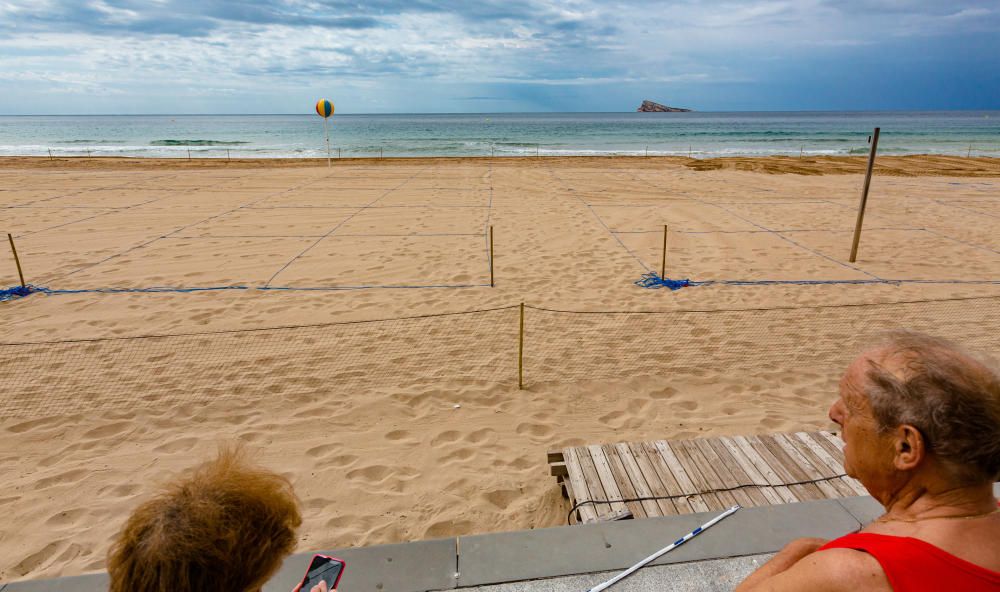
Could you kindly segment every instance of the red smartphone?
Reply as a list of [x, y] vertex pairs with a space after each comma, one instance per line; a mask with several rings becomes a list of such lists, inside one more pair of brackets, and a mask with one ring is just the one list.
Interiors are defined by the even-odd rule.
[[301, 585], [300, 592], [310, 592], [311, 588], [321, 582], [326, 582], [328, 590], [334, 590], [339, 584], [340, 579], [346, 564], [343, 560], [335, 558], [317, 554], [313, 558], [308, 568]]

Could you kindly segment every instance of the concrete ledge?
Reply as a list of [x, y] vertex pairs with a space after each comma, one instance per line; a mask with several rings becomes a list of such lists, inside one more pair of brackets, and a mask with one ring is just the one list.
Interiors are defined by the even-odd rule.
[[[497, 592], [525, 589], [524, 581], [541, 580], [550, 583], [533, 589], [558, 591], [564, 589], [553, 583], [559, 578], [596, 582], [606, 578], [583, 575], [621, 570], [660, 549], [719, 513], [715, 512], [679, 516], [513, 532], [487, 534], [401, 544], [323, 551], [318, 552], [344, 559], [348, 564], [341, 584], [345, 592], [419, 592], [488, 586]], [[870, 497], [858, 497], [743, 509], [655, 563], [661, 565], [689, 564], [684, 573], [697, 574], [713, 561], [724, 558], [757, 557], [775, 552], [792, 539], [805, 536], [835, 538], [855, 530], [883, 512], [881, 506]], [[0, 584], [0, 592], [105, 592], [108, 587], [106, 573]], [[314, 553], [299, 553], [288, 558], [274, 578], [264, 588], [265, 592], [289, 592], [299, 581]], [[665, 573], [651, 567], [636, 575]], [[734, 577], [741, 572], [735, 567], [724, 572]], [[640, 580], [659, 583], [660, 588], [668, 579]], [[625, 587], [621, 591], [655, 589]], [[993, 490], [1000, 498], [1000, 483]], [[734, 559], [732, 566], [744, 565]]]
[[0, 587], [0, 592], [104, 592], [108, 591], [109, 581], [107, 574], [103, 572], [101, 573], [42, 580], [31, 580], [7, 584], [5, 587]]
[[[463, 587], [623, 569], [683, 536], [719, 513], [713, 512], [668, 517], [461, 537], [459, 541], [459, 586]], [[681, 547], [659, 559], [654, 565], [688, 562], [727, 557], [735, 557], [775, 552], [792, 539], [807, 536], [834, 538], [860, 528], [858, 520], [834, 499], [796, 504], [743, 509]]]
[[[746, 557], [719, 559], [644, 568], [611, 588], [615, 592], [663, 592], [667, 590], [679, 592], [730, 592], [748, 575], [769, 559], [772, 555], [756, 555]], [[463, 592], [524, 592], [528, 590], [535, 592], [578, 592], [586, 590], [617, 575], [618, 571], [568, 576], [529, 582], [518, 582], [463, 589]]]
[[[452, 538], [418, 542], [316, 552], [345, 560], [346, 566], [339, 588], [351, 592], [423, 592], [429, 590], [443, 590], [456, 588], [457, 550], [457, 540]], [[280, 570], [264, 588], [264, 592], [290, 592], [302, 579], [308, 565], [315, 553], [295, 554], [287, 559]]]

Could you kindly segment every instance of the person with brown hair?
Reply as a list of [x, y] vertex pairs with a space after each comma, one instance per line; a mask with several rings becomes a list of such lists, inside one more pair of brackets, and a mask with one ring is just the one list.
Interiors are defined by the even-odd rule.
[[1000, 590], [1000, 513], [992, 485], [1000, 476], [1000, 374], [988, 364], [942, 339], [911, 332], [892, 333], [888, 342], [859, 356], [849, 367], [840, 382], [840, 396], [830, 409], [830, 418], [842, 427], [846, 473], [860, 481], [885, 510], [885, 514], [858, 531], [832, 541], [801, 539], [792, 542], [741, 584], [736, 592], [781, 591], [886, 591], [961, 590], [965, 592]]
[[141, 505], [132, 513], [111, 547], [108, 559], [111, 592], [247, 592], [259, 590], [294, 549], [297, 541], [296, 532], [302, 521], [298, 503], [288, 479], [269, 471], [251, 465], [240, 448], [221, 448], [218, 458], [198, 466], [188, 475], [166, 486], [162, 492]]

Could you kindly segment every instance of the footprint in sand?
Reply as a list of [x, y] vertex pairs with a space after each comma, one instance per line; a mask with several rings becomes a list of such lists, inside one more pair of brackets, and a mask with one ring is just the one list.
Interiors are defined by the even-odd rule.
[[81, 508], [71, 509], [72, 510], [63, 511], [53, 515], [46, 520], [45, 525], [57, 528], [67, 526], [74, 526], [82, 516], [87, 515], [87, 510]]
[[486, 493], [480, 496], [492, 505], [502, 510], [508, 508], [508, 506], [522, 496], [522, 494], [516, 490], [506, 489], [502, 489]]
[[322, 445], [316, 446], [306, 450], [305, 454], [310, 457], [315, 458], [323, 457], [330, 452], [341, 448], [341, 445], [337, 444], [324, 444]]
[[461, 436], [458, 431], [448, 430], [436, 435], [431, 441], [431, 445], [437, 447], [443, 446], [457, 441]]
[[156, 447], [152, 450], [155, 452], [166, 453], [187, 452], [193, 448], [197, 443], [198, 439], [194, 437], [176, 439]]
[[486, 441], [497, 432], [490, 428], [483, 428], [467, 434], [464, 439], [469, 442], [478, 444]]
[[58, 485], [69, 485], [80, 481], [90, 474], [90, 471], [86, 469], [74, 469], [53, 476], [41, 479], [35, 482], [33, 489], [37, 491]]
[[131, 484], [121, 484], [123, 485], [105, 486], [98, 490], [98, 496], [103, 497], [128, 498], [136, 494], [140, 489], [139, 485]]
[[101, 439], [120, 434], [131, 426], [131, 422], [116, 422], [89, 430], [82, 435], [83, 439], [94, 440]]
[[623, 419], [625, 418], [625, 413], [621, 411], [613, 411], [598, 418], [598, 420], [601, 424], [616, 428], [621, 427], [623, 423]]
[[516, 433], [523, 435], [527, 435], [535, 437], [545, 437], [549, 435], [553, 432], [553, 428], [547, 425], [524, 422], [520, 424], [516, 427]]
[[408, 480], [414, 478], [418, 473], [412, 469], [406, 468], [393, 468], [382, 465], [373, 465], [366, 467], [352, 470], [346, 473], [349, 480], [370, 484], [375, 484], [380, 483], [391, 477], [403, 480]]
[[693, 401], [680, 401], [673, 404], [672, 407], [687, 412], [692, 411], [698, 408], [698, 403]]
[[50, 417], [22, 422], [8, 427], [7, 430], [14, 433], [23, 433], [36, 428], [57, 423], [65, 419], [61, 417]]
[[424, 531], [423, 538], [439, 538], [465, 534], [471, 532], [474, 526], [472, 522], [465, 520], [443, 520], [433, 524]]
[[349, 466], [355, 463], [359, 458], [358, 456], [347, 454], [330, 457], [321, 460], [316, 464], [317, 468], [322, 468], [333, 467], [340, 468]]
[[385, 439], [392, 441], [398, 441], [405, 440], [410, 438], [410, 432], [403, 430], [394, 430], [385, 434]]
[[52, 542], [39, 550], [34, 552], [27, 556], [15, 565], [11, 570], [18, 576], [25, 576], [38, 568], [58, 553], [63, 543], [57, 542]]
[[662, 389], [650, 392], [649, 397], [655, 400], [663, 400], [671, 398], [675, 396], [678, 391], [674, 388], [670, 387], [666, 387]]
[[462, 448], [444, 456], [440, 461], [444, 464], [449, 464], [466, 461], [474, 457], [476, 453], [472, 450], [467, 448]]

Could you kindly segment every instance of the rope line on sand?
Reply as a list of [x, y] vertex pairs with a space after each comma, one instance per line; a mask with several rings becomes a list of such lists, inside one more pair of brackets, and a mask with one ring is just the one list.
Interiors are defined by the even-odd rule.
[[163, 293], [187, 293], [243, 290], [303, 292], [316, 292], [327, 291], [331, 292], [379, 289], [432, 289], [489, 287], [489, 284], [443, 284], [409, 285], [404, 284], [327, 286], [256, 286], [238, 285], [193, 287], [171, 286], [135, 287], [115, 287], [72, 289], [59, 289], [29, 284], [24, 287], [18, 286], [0, 290], [0, 303], [25, 297], [35, 293], [50, 295], [91, 294]]
[[425, 169], [420, 169], [412, 175], [393, 187], [386, 190], [376, 198], [365, 204], [365, 206], [359, 208], [337, 224], [327, 232], [318, 238], [303, 250], [288, 261], [267, 280], [264, 287], [268, 287], [273, 281], [293, 263], [311, 250], [324, 240], [361, 213], [368, 207], [372, 207], [376, 203], [387, 196], [405, 185], [409, 182], [423, 173]]
[[178, 287], [160, 286], [136, 288], [101, 288], [79, 289], [51, 289], [47, 287], [28, 284], [23, 287], [17, 286], [6, 289], [0, 289], [0, 302], [8, 301], [27, 296], [34, 293], [40, 293], [48, 295], [99, 293], [109, 294], [116, 293], [183, 293], [230, 290], [247, 290], [251, 288], [247, 286]]
[[166, 334], [154, 334], [59, 340], [35, 342], [0, 342], [0, 346], [55, 345], [61, 344], [103, 342], [184, 337], [198, 337], [202, 336], [240, 334], [302, 329], [312, 329], [336, 326], [359, 325], [376, 323], [420, 320], [432, 318], [449, 317], [486, 313], [517, 309], [521, 305], [510, 305], [500, 307], [451, 312], [407, 316], [401, 317], [306, 324], [273, 326], [257, 328], [222, 330]]
[[741, 286], [768, 285], [893, 285], [916, 284], [951, 285], [1000, 285], [1000, 280], [916, 279], [888, 279], [884, 278], [870, 279], [820, 280], [709, 280], [702, 281], [678, 280], [667, 278], [661, 278], [656, 272], [648, 272], [636, 281], [635, 285], [645, 288], [654, 289], [665, 287], [674, 290], [691, 286], [707, 286], [718, 285]]

